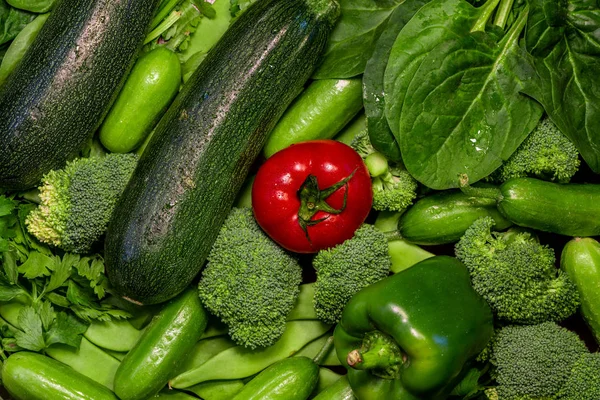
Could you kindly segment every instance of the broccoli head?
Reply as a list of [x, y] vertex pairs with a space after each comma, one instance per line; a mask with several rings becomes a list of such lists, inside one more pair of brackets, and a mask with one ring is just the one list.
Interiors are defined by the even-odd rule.
[[574, 364], [568, 378], [565, 383], [561, 388], [556, 397], [557, 400], [579, 400], [600, 399], [600, 353], [588, 353], [581, 356]]
[[203, 271], [199, 286], [199, 296], [208, 310], [227, 324], [231, 338], [237, 343], [249, 348], [253, 348], [270, 346], [283, 334], [287, 316], [294, 306], [302, 279], [301, 267], [295, 258], [274, 242], [263, 232], [255, 220], [251, 208], [233, 208], [223, 225], [207, 259], [208, 263]]
[[[495, 378], [498, 385], [496, 389], [499, 399], [506, 400], [533, 400], [552, 399], [569, 382], [571, 373], [574, 366], [588, 351], [585, 345], [576, 333], [570, 331], [552, 322], [545, 322], [537, 325], [514, 326], [506, 326], [499, 331], [493, 343], [493, 353], [491, 361], [495, 368]], [[580, 397], [588, 399], [597, 397]]]
[[363, 130], [354, 137], [351, 143], [351, 147], [355, 149], [362, 157], [368, 169], [372, 179], [373, 199], [373, 209], [380, 211], [402, 211], [409, 207], [416, 197], [417, 183], [415, 179], [411, 176], [401, 163], [397, 163], [389, 162], [387, 158], [381, 153], [377, 152], [370, 143], [367, 131]]
[[534, 324], [546, 321], [560, 321], [575, 313], [579, 304], [579, 297], [576, 288], [567, 275], [555, 267], [555, 256], [552, 248], [540, 244], [535, 236], [526, 231], [520, 231], [504, 233], [490, 232], [495, 222], [491, 217], [484, 217], [475, 221], [455, 246], [456, 256], [466, 265], [469, 270], [473, 287], [488, 303], [498, 318], [510, 323]]
[[93, 244], [106, 232], [107, 226], [118, 199], [124, 190], [136, 166], [138, 158], [135, 154], [109, 154], [101, 157], [79, 158], [66, 164], [64, 169], [51, 171], [43, 177], [39, 191], [40, 205], [27, 216], [26, 222], [29, 232], [35, 236], [42, 242], [56, 246], [68, 252], [83, 253], [88, 252]]
[[332, 248], [320, 251], [313, 259], [313, 266], [318, 274], [314, 287], [314, 305], [316, 314], [319, 319], [327, 323], [337, 323], [341, 317], [343, 309], [352, 296], [363, 288], [388, 276], [391, 265], [391, 261], [388, 252], [387, 240], [384, 234], [373, 226], [368, 224], [363, 224], [355, 233], [353, 237]]
[[504, 182], [511, 178], [532, 176], [542, 179], [567, 183], [578, 170], [580, 163], [579, 154], [574, 144], [564, 135], [558, 129], [546, 116], [540, 122], [508, 160], [492, 174], [491, 180], [498, 182]]

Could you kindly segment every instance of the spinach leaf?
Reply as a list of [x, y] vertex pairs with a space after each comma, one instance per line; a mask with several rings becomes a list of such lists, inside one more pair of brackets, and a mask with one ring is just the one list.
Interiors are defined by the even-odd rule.
[[516, 149], [537, 124], [543, 111], [539, 104], [521, 93], [523, 83], [519, 77], [534, 73], [533, 67], [526, 62], [525, 51], [519, 45], [519, 37], [526, 24], [527, 13], [523, 12], [500, 42], [496, 42], [492, 36], [478, 29], [467, 34], [445, 40], [424, 56], [406, 91], [406, 99], [400, 119], [398, 139], [406, 168], [418, 180], [428, 187], [441, 190], [459, 186], [459, 176], [466, 174], [472, 183], [487, 176], [502, 164]]
[[[523, 91], [540, 102], [554, 124], [575, 144], [583, 158], [594, 172], [600, 173], [600, 138], [598, 134], [600, 130], [600, 71], [600, 9], [596, 0], [571, 0], [566, 10], [554, 7], [552, 13], [548, 12], [554, 1], [536, 1], [531, 3], [534, 15], [545, 14], [546, 19], [539, 18], [536, 24], [546, 28], [537, 31], [529, 30], [526, 42], [530, 51], [533, 55], [536, 73], [527, 83]], [[544, 39], [550, 35], [556, 42], [555, 31], [563, 34], [552, 48], [552, 42]], [[542, 47], [537, 43], [546, 43]]]
[[340, 0], [341, 16], [330, 38], [321, 64], [314, 74], [314, 78], [318, 79], [341, 78], [350, 78], [363, 73], [367, 62], [371, 55], [376, 42], [385, 27], [388, 17], [403, 0]]
[[14, 8], [8, 5], [5, 0], [0, 0], [0, 45], [8, 42], [15, 38], [20, 31], [30, 22], [34, 19], [36, 15], [20, 10]]
[[395, 9], [391, 15], [385, 29], [377, 41], [372, 57], [368, 60], [363, 77], [363, 99], [365, 111], [367, 128], [370, 140], [374, 148], [393, 161], [397, 161], [401, 159], [400, 149], [394, 136], [389, 127], [385, 114], [384, 75], [392, 47], [400, 31], [419, 9], [431, 0], [407, 0]]
[[6, 0], [10, 5], [18, 9], [36, 13], [45, 13], [51, 10], [55, 4], [56, 0]]

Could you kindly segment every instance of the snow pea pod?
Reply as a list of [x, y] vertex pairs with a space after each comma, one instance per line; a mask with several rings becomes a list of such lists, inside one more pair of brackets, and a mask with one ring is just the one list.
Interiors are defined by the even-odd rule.
[[93, 321], [88, 328], [84, 335], [88, 340], [96, 345], [109, 350], [120, 352], [125, 352], [131, 350], [143, 332], [136, 329], [126, 320], [112, 320], [110, 321]]

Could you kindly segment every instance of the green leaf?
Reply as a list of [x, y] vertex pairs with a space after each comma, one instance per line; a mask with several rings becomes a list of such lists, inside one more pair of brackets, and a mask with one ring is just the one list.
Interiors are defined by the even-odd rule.
[[5, 0], [0, 0], [0, 45], [8, 42], [15, 38], [18, 33], [35, 17], [35, 14], [29, 13], [9, 6]]
[[34, 307], [42, 322], [43, 331], [47, 331], [53, 322], [56, 317], [56, 313], [54, 311], [50, 302], [48, 301], [42, 301], [35, 304]]
[[2, 346], [3, 350], [7, 352], [12, 353], [24, 350], [24, 349], [17, 344], [17, 340], [14, 338], [2, 338]]
[[14, 200], [10, 199], [3, 195], [1, 196], [0, 197], [0, 217], [3, 217], [12, 213], [12, 211], [16, 208], [16, 204]]
[[80, 256], [68, 253], [63, 256], [62, 261], [59, 256], [54, 256], [53, 259], [54, 260], [53, 265], [49, 268], [52, 270], [49, 281], [46, 287], [46, 294], [62, 286], [71, 275], [72, 269], [79, 262]]
[[46, 345], [49, 346], [56, 343], [62, 343], [74, 347], [78, 349], [83, 335], [89, 326], [89, 324], [82, 321], [72, 315], [60, 311], [57, 315], [55, 320], [48, 331], [46, 339]]
[[10, 284], [3, 276], [0, 280], [0, 302], [6, 302], [11, 300], [18, 296], [26, 293], [22, 288], [14, 284]]
[[64, 308], [68, 308], [71, 304], [67, 298], [54, 292], [45, 295], [45, 299], [51, 302], [51, 303]]
[[94, 307], [95, 298], [92, 297], [89, 292], [85, 290], [71, 279], [68, 283], [67, 298], [73, 305], [77, 305], [87, 307]]
[[378, 39], [385, 27], [388, 17], [403, 0], [340, 0], [341, 16], [329, 39], [322, 63], [314, 74], [315, 79], [342, 78], [349, 78], [362, 74]]
[[26, 262], [19, 266], [18, 269], [19, 273], [23, 274], [27, 279], [32, 279], [44, 276], [50, 276], [50, 268], [53, 263], [53, 258], [43, 254], [37, 251], [33, 251], [29, 253], [29, 257]]
[[18, 280], [18, 269], [16, 260], [16, 256], [14, 252], [9, 250], [2, 253], [2, 263], [3, 269], [5, 273], [9, 283], [16, 284]]
[[18, 319], [18, 321], [21, 331], [15, 333], [15, 338], [18, 345], [23, 348], [34, 351], [39, 351], [45, 348], [45, 343], [43, 335], [42, 320], [33, 307], [29, 306], [23, 308], [20, 312]]

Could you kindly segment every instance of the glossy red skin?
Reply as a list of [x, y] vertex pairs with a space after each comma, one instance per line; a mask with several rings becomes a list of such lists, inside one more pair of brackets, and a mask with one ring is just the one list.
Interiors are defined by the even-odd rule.
[[[252, 202], [255, 218], [263, 230], [275, 241], [288, 250], [299, 253], [313, 253], [323, 249], [335, 246], [352, 237], [356, 229], [364, 222], [370, 211], [372, 204], [372, 191], [370, 175], [360, 155], [346, 144], [332, 140], [315, 140], [295, 144], [276, 153], [261, 166], [254, 181], [252, 191]], [[309, 174], [316, 175], [320, 190], [329, 187], [349, 176], [355, 170], [355, 174], [348, 182], [347, 188], [348, 192], [346, 207], [339, 215], [331, 214], [320, 211], [313, 216], [313, 221], [327, 216], [326, 220], [307, 228], [310, 242], [298, 221], [298, 211], [301, 203], [297, 193]], [[337, 209], [342, 207], [346, 185], [336, 191], [327, 198], [327, 203]]]

